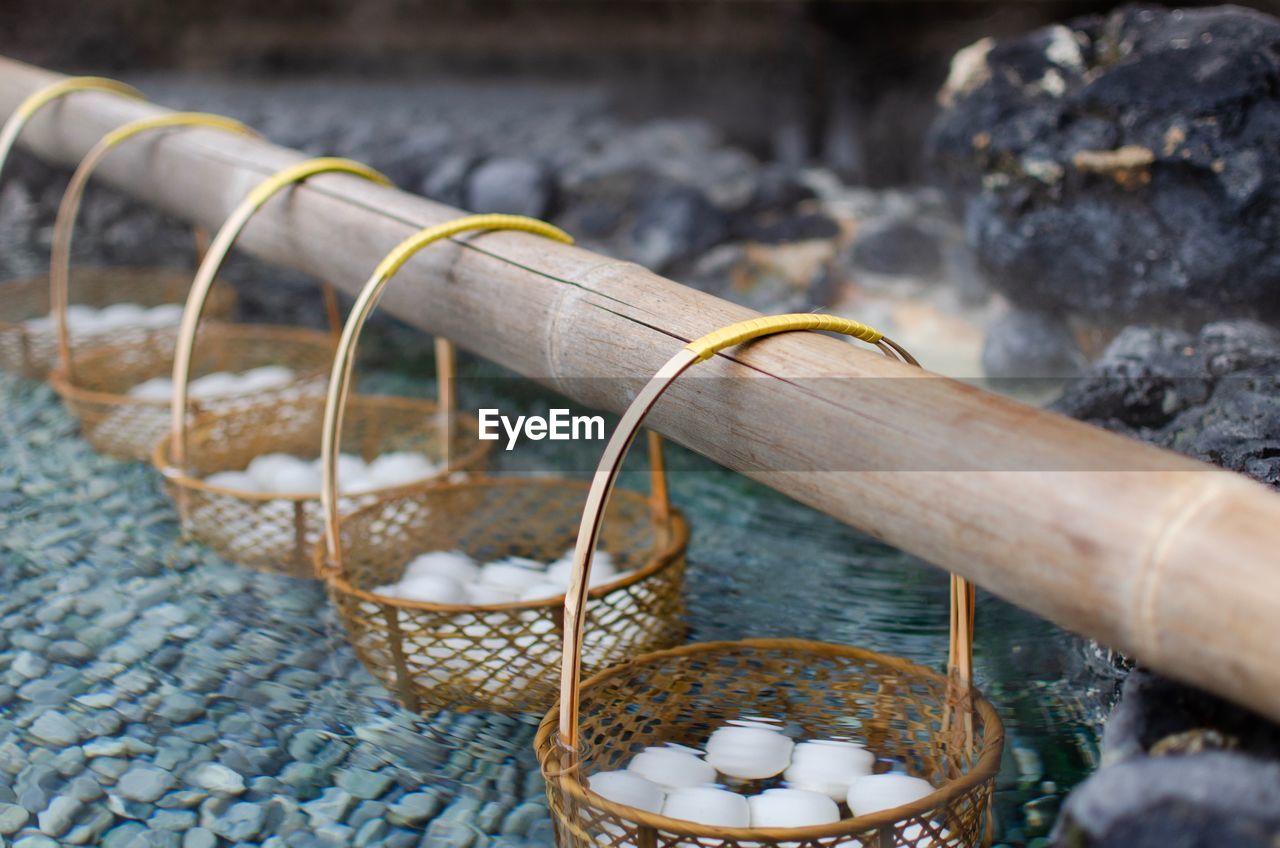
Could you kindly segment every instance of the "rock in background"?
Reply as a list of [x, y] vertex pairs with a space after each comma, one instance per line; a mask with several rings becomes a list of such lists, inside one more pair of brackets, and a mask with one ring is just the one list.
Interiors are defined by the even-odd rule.
[[[645, 266], [682, 282], [766, 312], [832, 310], [869, 322], [894, 335], [937, 371], [976, 377], [981, 324], [985, 321], [990, 295], [939, 193], [928, 189], [871, 189], [847, 184], [830, 172], [761, 159], [727, 139], [708, 122], [689, 118], [638, 120], [621, 117], [609, 100], [583, 87], [509, 87], [462, 83], [423, 85], [350, 79], [224, 80], [156, 74], [129, 79], [163, 105], [229, 114], [260, 130], [271, 141], [318, 155], [342, 155], [369, 163], [407, 190], [474, 212], [511, 212], [548, 218], [573, 234], [581, 246]], [[73, 262], [191, 266], [191, 238], [183, 227], [109, 189], [91, 186], [75, 233]], [[52, 223], [67, 176], [21, 154], [13, 158], [0, 186], [0, 280], [42, 273], [47, 266]], [[243, 320], [319, 325], [325, 317], [312, 280], [232, 254], [223, 276], [240, 290]], [[392, 346], [401, 354], [412, 350], [418, 335], [404, 332]]]
[[937, 171], [962, 203], [969, 237], [996, 287], [1019, 305], [1046, 311], [1065, 311], [1116, 324], [1156, 317], [1216, 317], [1275, 312], [1280, 302], [1280, 83], [1280, 20], [1232, 6], [1183, 10], [1130, 5], [1106, 17], [1086, 17], [1003, 42], [981, 41], [959, 54], [940, 99], [944, 107], [930, 135], [930, 153]]

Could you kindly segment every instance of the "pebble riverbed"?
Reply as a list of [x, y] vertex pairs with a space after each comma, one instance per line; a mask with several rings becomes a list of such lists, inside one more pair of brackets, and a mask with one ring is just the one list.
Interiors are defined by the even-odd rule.
[[[175, 512], [149, 465], [108, 460], [92, 452], [50, 388], [0, 373], [0, 848], [47, 848], [58, 845], [307, 848], [314, 846], [513, 848], [554, 844], [531, 740], [539, 717], [443, 713], [425, 719], [405, 712], [355, 659], [319, 585], [243, 569], [179, 538]], [[692, 639], [793, 635], [859, 644], [936, 665], [945, 654], [946, 575], [684, 450], [669, 451], [673, 496], [694, 527], [687, 591]], [[980, 603], [977, 664], [980, 683], [1002, 712], [1009, 740], [996, 804], [1002, 846], [1041, 846], [1062, 795], [1094, 764], [1096, 722], [1106, 705], [1107, 685], [1075, 662], [1073, 642], [1054, 627], [986, 595]], [[537, 452], [496, 457], [506, 471], [591, 467], [598, 445], [543, 442]], [[491, 401], [545, 409], [546, 399], [523, 382], [503, 378]], [[412, 378], [375, 374], [375, 391], [427, 395], [431, 386]], [[778, 561], [811, 565], [776, 580]], [[642, 472], [628, 471], [622, 485], [641, 486]], [[472, 381], [464, 392], [474, 402], [485, 390]]]

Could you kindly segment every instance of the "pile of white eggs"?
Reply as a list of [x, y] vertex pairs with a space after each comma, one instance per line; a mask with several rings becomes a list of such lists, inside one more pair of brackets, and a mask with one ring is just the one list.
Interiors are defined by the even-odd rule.
[[[242, 470], [217, 472], [204, 478], [208, 484], [244, 492], [319, 497], [322, 485], [322, 459], [304, 459], [288, 454], [275, 452], [258, 455]], [[442, 469], [423, 453], [409, 451], [384, 452], [369, 462], [353, 454], [340, 454], [337, 463], [338, 490], [341, 494], [352, 495], [410, 484], [435, 476]]]
[[[191, 380], [188, 389], [188, 396], [194, 400], [207, 400], [226, 397], [247, 396], [284, 387], [294, 382], [296, 375], [293, 369], [278, 365], [266, 365], [238, 373], [224, 372], [213, 372]], [[129, 388], [128, 395], [144, 400], [169, 402], [172, 398], [174, 389], [171, 377], [155, 377]]]
[[[184, 308], [178, 304], [162, 304], [148, 308], [134, 303], [117, 303], [100, 309], [80, 304], [69, 305], [66, 312], [68, 328], [72, 335], [89, 335], [137, 328], [158, 329], [176, 326], [180, 321]], [[57, 327], [53, 315], [46, 315], [26, 320], [25, 325], [30, 331], [38, 333], [52, 332]]]
[[[373, 593], [393, 598], [449, 605], [483, 605], [525, 601], [550, 600], [566, 593], [573, 567], [573, 550], [569, 549], [561, 558], [549, 563], [515, 556], [483, 564], [459, 551], [439, 551], [421, 554], [408, 563], [399, 582], [376, 587]], [[614, 582], [624, 573], [617, 568], [609, 552], [598, 551], [593, 560], [590, 585], [594, 587]]]
[[[588, 780], [590, 790], [610, 801], [651, 813], [716, 827], [785, 829], [834, 824], [847, 815], [862, 816], [912, 803], [936, 791], [928, 781], [901, 773], [872, 774], [877, 757], [859, 743], [843, 740], [794, 741], [768, 722], [754, 719], [728, 722], [709, 735], [704, 752], [683, 746], [650, 747], [631, 758], [625, 769], [594, 774]], [[935, 843], [918, 825], [906, 828], [905, 837], [924, 848]], [[783, 785], [748, 795], [735, 790], [781, 776]]]

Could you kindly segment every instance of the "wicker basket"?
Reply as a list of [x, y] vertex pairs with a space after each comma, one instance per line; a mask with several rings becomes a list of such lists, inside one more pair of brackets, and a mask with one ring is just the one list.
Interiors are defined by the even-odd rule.
[[[243, 221], [231, 232], [224, 226], [202, 260], [195, 281], [191, 283], [180, 327], [144, 335], [126, 333], [93, 346], [73, 346], [66, 319], [71, 236], [82, 197], [94, 170], [116, 146], [142, 134], [179, 127], [209, 127], [240, 132], [242, 126], [228, 119], [196, 113], [174, 113], [128, 123], [102, 138], [80, 163], [63, 197], [55, 228], [51, 267], [51, 295], [58, 332], [60, 365], [50, 374], [50, 382], [82, 424], [83, 433], [99, 452], [120, 458], [146, 460], [168, 428], [173, 404], [160, 400], [148, 400], [129, 394], [129, 389], [146, 380], [174, 372], [183, 339], [190, 367], [191, 343], [211, 297], [213, 280]], [[243, 396], [228, 396], [182, 409], [234, 413], [248, 406], [309, 394], [321, 396], [335, 343], [333, 332], [257, 325], [215, 325], [204, 328], [197, 373], [216, 371], [240, 372], [265, 365], [284, 365], [294, 370], [294, 380], [280, 387]], [[385, 182], [382, 177], [355, 163], [313, 160], [303, 176], [339, 169]], [[271, 194], [250, 193], [254, 204], [242, 218], [246, 220]], [[332, 325], [337, 326], [336, 296], [326, 287]]]
[[[0, 368], [33, 379], [45, 379], [56, 365], [58, 357], [58, 338], [54, 326], [33, 326], [28, 321], [50, 316], [50, 278], [43, 276], [0, 284]], [[75, 302], [99, 308], [116, 303], [135, 303], [145, 307], [167, 304], [182, 304], [192, 281], [189, 273], [157, 268], [103, 267], [73, 269], [69, 286], [76, 292]], [[174, 328], [152, 329], [134, 328], [110, 333], [77, 334], [73, 340], [77, 346], [93, 346], [109, 340], [113, 346], [132, 343], [148, 344], [157, 336], [173, 337]], [[207, 312], [211, 318], [224, 320], [231, 317], [237, 304], [233, 289], [221, 287], [210, 300]]]
[[[125, 337], [116, 342], [76, 350], [74, 354], [74, 380], [67, 377], [67, 370], [59, 367], [50, 376], [50, 382], [81, 425], [81, 432], [97, 452], [122, 459], [149, 460], [156, 444], [168, 434], [171, 422], [171, 402], [141, 398], [129, 394], [129, 388], [151, 378], [171, 375], [177, 331], [140, 337]], [[203, 328], [194, 373], [241, 372], [265, 365], [283, 365], [293, 369], [297, 377], [287, 385], [249, 395], [232, 395], [187, 403], [188, 414], [215, 413], [233, 415], [255, 406], [308, 397], [322, 402], [327, 368], [333, 353], [332, 337], [322, 332], [291, 328], [263, 328], [232, 324], [212, 324]]]
[[[320, 540], [322, 510], [319, 494], [284, 495], [238, 490], [207, 484], [203, 478], [217, 471], [243, 470], [252, 458], [263, 453], [314, 455], [320, 453], [325, 409], [324, 382], [335, 365], [337, 346], [326, 348], [323, 370], [311, 390], [257, 399], [243, 408], [215, 411], [190, 421], [180, 411], [188, 408], [189, 379], [197, 363], [195, 341], [202, 303], [234, 241], [258, 209], [285, 188], [317, 174], [343, 173], [386, 184], [386, 177], [350, 160], [321, 158], [291, 166], [262, 182], [235, 210], [217, 234], [196, 276], [175, 352], [173, 370], [175, 390], [170, 408], [168, 437], [153, 445], [152, 461], [165, 475], [179, 507], [186, 532], [238, 563], [261, 570], [312, 578], [312, 550]], [[456, 415], [451, 407], [452, 347], [438, 343], [441, 404], [405, 398], [360, 397], [354, 402], [345, 432], [367, 459], [388, 451], [413, 451], [425, 454], [445, 468], [441, 475], [405, 486], [386, 487], [343, 499], [343, 509], [356, 509], [376, 502], [380, 497], [412, 491], [438, 482], [438, 477], [482, 467], [488, 445], [477, 440], [475, 421]]]
[[[369, 670], [412, 711], [445, 709], [525, 712], [546, 708], [555, 698], [554, 675], [561, 658], [563, 599], [465, 607], [420, 603], [373, 594], [372, 589], [399, 579], [407, 562], [422, 551], [459, 550], [482, 561], [516, 556], [549, 562], [572, 546], [587, 494], [587, 483], [549, 478], [480, 478], [393, 497], [341, 520], [342, 569], [328, 579], [333, 599], [356, 653]], [[601, 545], [627, 573], [622, 579], [592, 590], [589, 615], [595, 636], [585, 647], [588, 667], [601, 669], [641, 652], [677, 644], [683, 637], [681, 597], [688, 529], [679, 513], [658, 521], [649, 497], [622, 490], [610, 505], [610, 523]]]
[[[400, 495], [339, 520], [333, 478], [354, 345], [366, 318], [395, 271], [417, 251], [437, 241], [470, 230], [517, 229], [568, 242], [568, 236], [552, 226], [511, 215], [468, 216], [421, 232], [397, 246], [372, 275], [349, 317], [329, 391], [325, 445], [326, 544], [316, 555], [352, 644], [365, 665], [412, 710], [493, 710], [516, 712], [545, 708], [555, 696], [552, 675], [560, 659], [563, 598], [483, 605], [449, 605], [415, 602], [372, 593], [375, 587], [396, 581], [415, 554], [436, 550], [460, 550], [486, 561], [515, 555], [545, 561], [559, 557], [571, 545], [587, 491], [585, 483], [546, 478], [478, 478]], [[603, 544], [630, 573], [592, 591], [592, 618], [602, 635], [590, 648], [593, 667], [603, 667], [640, 651], [676, 644], [681, 637], [681, 593], [687, 532], [683, 519], [668, 509], [661, 455], [654, 441], [652, 499], [633, 493], [621, 493], [613, 506], [614, 523]]]
[[[172, 442], [165, 438], [155, 446], [153, 461], [165, 475], [170, 494], [179, 505], [185, 532], [236, 563], [259, 570], [303, 578], [313, 578], [312, 555], [321, 538], [324, 515], [318, 495], [284, 495], [244, 491], [207, 484], [203, 478], [218, 471], [243, 470], [254, 456], [274, 452], [304, 456], [317, 454], [321, 442], [324, 395], [312, 393], [227, 413], [201, 416], [192, 422], [184, 436], [188, 461], [180, 466], [172, 461]], [[406, 398], [359, 396], [353, 400], [343, 425], [347, 443], [367, 460], [387, 451], [416, 451], [447, 465], [450, 472], [482, 469], [488, 444], [477, 439], [474, 421], [459, 416], [453, 428], [443, 427], [436, 403]], [[432, 479], [405, 486], [381, 489], [341, 499], [344, 511], [366, 507], [388, 497], [407, 496], [440, 480]], [[454, 429], [454, 447], [446, 451], [445, 438], [448, 429]]]
[[[49, 316], [52, 310], [48, 275], [0, 284], [0, 368], [33, 379], [44, 379], [56, 364], [58, 355], [58, 338], [54, 327], [27, 323]], [[117, 303], [132, 302], [146, 307], [182, 303], [190, 284], [190, 275], [181, 272], [149, 268], [108, 267], [76, 270], [71, 276], [77, 302], [98, 308]], [[136, 90], [121, 83], [96, 77], [78, 77], [60, 80], [31, 95], [12, 113], [0, 130], [0, 175], [23, 130], [33, 116], [47, 105], [76, 92], [97, 91], [133, 98], [142, 98]], [[234, 310], [235, 298], [231, 290], [222, 290], [209, 305], [209, 314], [216, 318], [228, 318]], [[77, 334], [76, 343], [91, 344], [107, 340], [104, 334]], [[115, 334], [116, 341], [126, 334], [142, 340], [156, 331], [139, 328]]]
[[[582, 602], [595, 544], [618, 467], [645, 413], [678, 375], [695, 363], [733, 344], [788, 330], [816, 329], [850, 334], [914, 364], [900, 347], [858, 323], [819, 315], [793, 315], [743, 322], [693, 342], [669, 362], [633, 403], [607, 446], [589, 498], [575, 552], [575, 573], [568, 597], [560, 702], [545, 718], [535, 740], [560, 846], [702, 846], [706, 848], [760, 848], [764, 846], [842, 846], [935, 848], [984, 845], [988, 835], [989, 807], [1003, 742], [1003, 729], [995, 710], [970, 684], [974, 592], [966, 582], [952, 578], [952, 674], [944, 675], [905, 660], [852, 647], [802, 640], [771, 639], [696, 644], [645, 654], [581, 681], [580, 655], [586, 626]], [[818, 739], [856, 735], [874, 751], [890, 754], [913, 775], [931, 781], [936, 791], [909, 805], [826, 824], [800, 828], [722, 827], [703, 825], [614, 803], [589, 790], [591, 774], [623, 768], [637, 751], [670, 743], [701, 747], [717, 726], [752, 716], [775, 721], [789, 734]], [[755, 792], [771, 784], [757, 780], [743, 786]]]

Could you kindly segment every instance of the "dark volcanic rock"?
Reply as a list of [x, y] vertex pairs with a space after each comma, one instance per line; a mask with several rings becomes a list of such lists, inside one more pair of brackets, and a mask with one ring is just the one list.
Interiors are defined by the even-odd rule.
[[933, 166], [964, 207], [968, 235], [994, 285], [1019, 304], [1048, 311], [1067, 310], [1120, 322], [1162, 314], [1197, 313], [1211, 317], [1276, 311], [1280, 295], [1280, 21], [1260, 13], [1229, 6], [1190, 10], [1129, 6], [1104, 17], [1087, 17], [996, 44], [986, 39], [958, 55], [941, 98], [944, 108], [930, 133], [929, 150]]
[[1153, 753], [1157, 755], [1179, 754], [1191, 755], [1210, 750], [1241, 750], [1280, 761], [1280, 727], [1243, 708], [1203, 691], [1169, 679], [1143, 668], [1136, 668], [1126, 677], [1120, 704], [1107, 721], [1103, 744], [1103, 760], [1113, 763]]
[[903, 218], [890, 218], [869, 222], [860, 229], [853, 244], [852, 259], [855, 267], [876, 273], [901, 276], [927, 277], [936, 274], [942, 265], [942, 253], [936, 237], [915, 221]]
[[1196, 335], [1171, 330], [1142, 327], [1127, 328], [1113, 342], [1086, 377], [1071, 385], [1054, 406], [1063, 413], [1247, 474], [1267, 484], [1280, 487], [1280, 331], [1250, 320], [1209, 323]]
[[1102, 769], [1070, 795], [1055, 833], [1055, 845], [1081, 848], [1273, 848], [1280, 836], [1280, 764], [1260, 762], [1242, 754], [1215, 752], [1193, 756], [1137, 758]]

